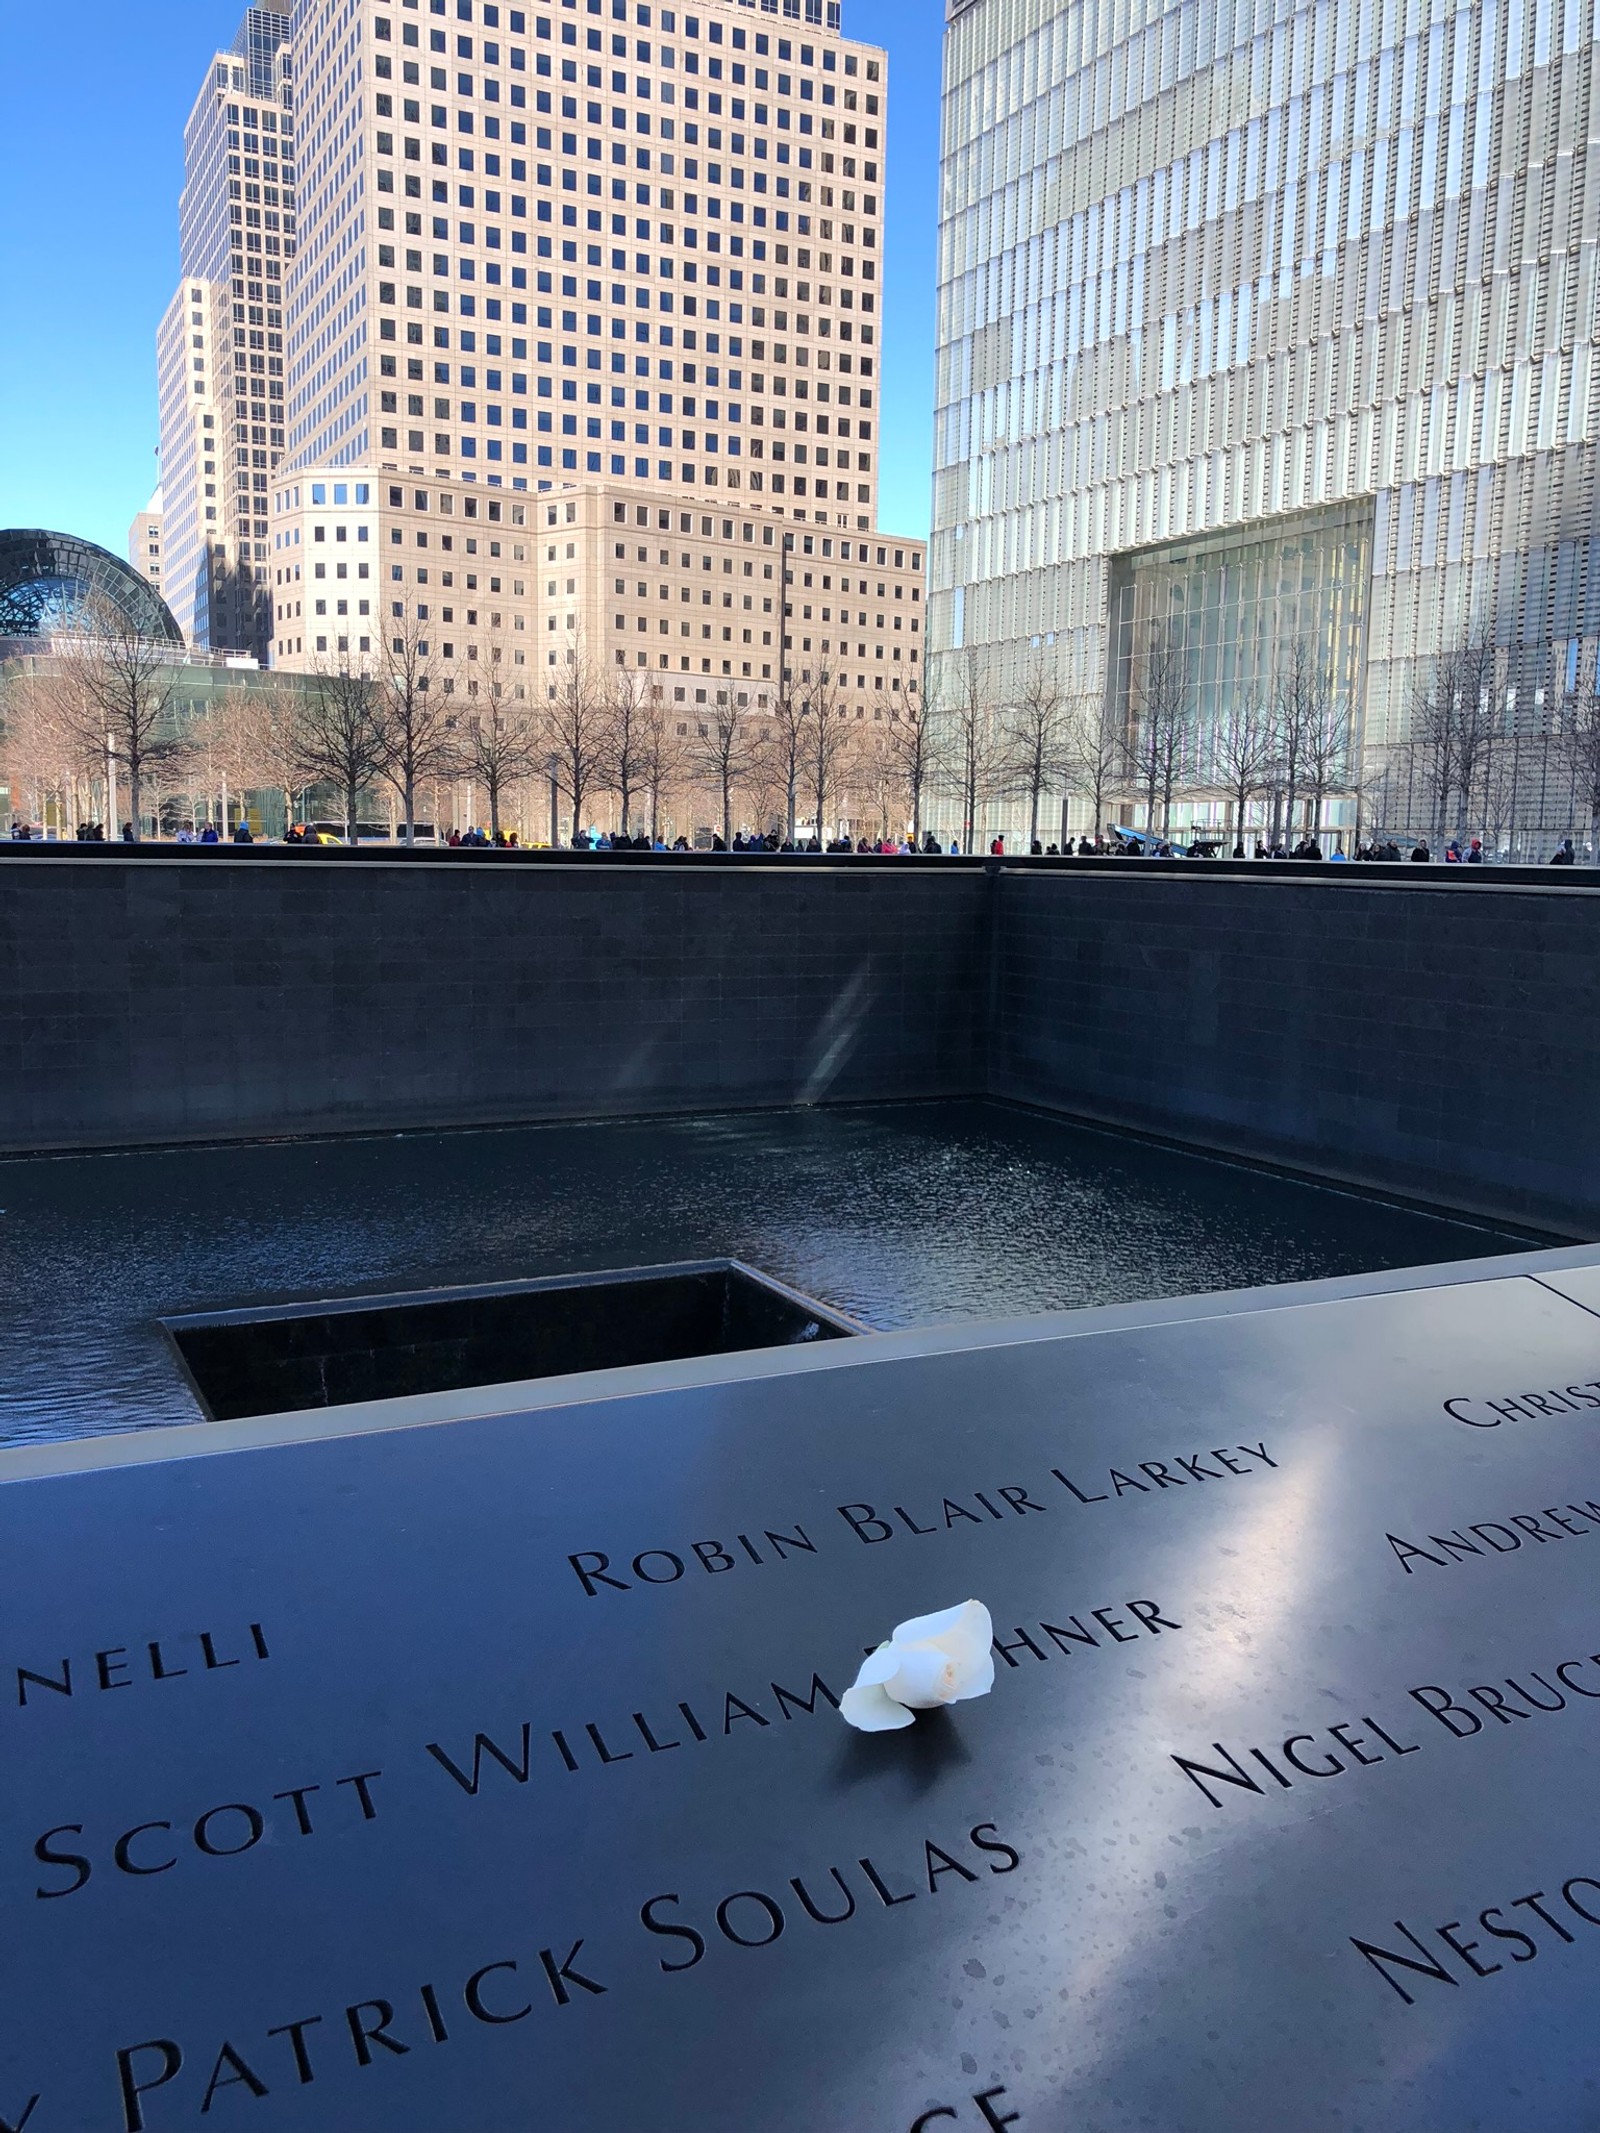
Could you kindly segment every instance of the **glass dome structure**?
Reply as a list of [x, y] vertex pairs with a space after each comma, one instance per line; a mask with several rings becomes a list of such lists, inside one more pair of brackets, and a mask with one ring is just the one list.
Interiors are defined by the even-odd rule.
[[181, 647], [183, 636], [163, 598], [146, 580], [116, 555], [79, 537], [36, 529], [0, 531], [0, 638], [41, 638], [93, 628], [97, 614], [109, 612], [144, 638]]

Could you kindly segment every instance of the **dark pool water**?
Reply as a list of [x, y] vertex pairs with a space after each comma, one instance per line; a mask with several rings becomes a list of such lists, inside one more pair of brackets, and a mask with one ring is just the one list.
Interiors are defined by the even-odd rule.
[[567, 1270], [726, 1254], [742, 1258], [880, 1328], [1166, 1296], [1487, 1255], [1531, 1240], [1000, 1106], [966, 1102], [715, 1116], [692, 1120], [400, 1136], [270, 1146], [0, 1162], [0, 1442], [102, 1433], [198, 1418], [154, 1320], [165, 1312], [278, 1298], [508, 1279]]

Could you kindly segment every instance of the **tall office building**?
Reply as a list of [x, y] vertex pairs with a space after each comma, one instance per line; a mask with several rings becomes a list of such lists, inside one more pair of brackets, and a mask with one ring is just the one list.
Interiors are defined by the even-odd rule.
[[158, 331], [158, 360], [167, 598], [190, 644], [200, 647], [249, 651], [264, 660], [272, 628], [268, 576], [270, 479], [284, 448], [284, 286], [295, 243], [295, 150], [287, 14], [256, 6], [247, 10], [232, 49], [214, 55], [185, 133], [185, 181], [180, 208], [180, 283]]
[[686, 8], [636, 0], [301, 0], [292, 37], [299, 152], [298, 250], [285, 290], [285, 461], [273, 485], [272, 577], [278, 664], [306, 668], [379, 654], [380, 624], [417, 623], [453, 690], [514, 689], [547, 699], [576, 660], [648, 669], [688, 710], [721, 692], [758, 709], [780, 683], [790, 622], [793, 656], [835, 662], [864, 713], [920, 686], [923, 547], [877, 531], [885, 72], [883, 53], [841, 35], [836, 0], [701, 0]]
[[1332, 689], [1364, 721], [1369, 760], [1406, 738], [1421, 664], [1481, 631], [1496, 641], [1495, 719], [1513, 735], [1548, 722], [1556, 697], [1591, 669], [1600, 616], [1594, 445], [1599, 428], [1600, 162], [1591, 152], [1595, 26], [1584, 10], [1531, 0], [953, 0], [946, 32], [932, 621], [936, 647], [982, 647], [1005, 688], [1043, 647], [1134, 720], [1153, 643], [1179, 645], [1203, 732], [1269, 682], [1289, 642], [1309, 642]]

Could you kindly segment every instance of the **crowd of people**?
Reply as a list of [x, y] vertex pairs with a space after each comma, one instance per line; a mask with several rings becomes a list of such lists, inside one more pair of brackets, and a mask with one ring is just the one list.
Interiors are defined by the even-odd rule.
[[[568, 847], [577, 851], [683, 853], [702, 848], [717, 853], [962, 856], [958, 838], [945, 842], [930, 829], [918, 837], [838, 837], [821, 844], [816, 838], [738, 831], [729, 843], [718, 833], [695, 845], [681, 832], [669, 843], [661, 835], [629, 834], [592, 827], [575, 831]], [[1227, 849], [1226, 839], [1208, 839], [1185, 846], [1164, 839], [1114, 829], [1106, 836], [1067, 838], [1060, 844], [1030, 839], [1026, 850], [1031, 857], [1094, 857], [1170, 859], [1213, 856]], [[1358, 843], [1353, 853], [1327, 851], [1309, 835], [1293, 845], [1257, 838], [1249, 850], [1242, 839], [1231, 845], [1232, 859], [1399, 863], [1433, 864], [1436, 856], [1426, 835], [1418, 838], [1408, 855], [1393, 837]], [[174, 840], [181, 845], [252, 845], [259, 841], [247, 819], [242, 819], [228, 832], [209, 820], [198, 828], [186, 823], [177, 828]], [[488, 831], [477, 825], [452, 830], [445, 842], [448, 849], [549, 849], [542, 845], [525, 846], [515, 829]], [[1450, 838], [1440, 856], [1443, 864], [1480, 865], [1491, 863], [1480, 837]], [[345, 842], [322, 826], [291, 823], [282, 842], [293, 849]], [[1550, 865], [1571, 866], [1579, 863], [1573, 838], [1563, 838], [1548, 859]], [[9, 830], [12, 842], [43, 841], [43, 831], [14, 816]], [[74, 833], [75, 842], [107, 843], [103, 823], [82, 822]], [[989, 857], [1008, 857], [1005, 835], [996, 835], [988, 845]], [[122, 824], [121, 842], [135, 842], [132, 823]], [[435, 842], [431, 830], [424, 841], [431, 847]]]

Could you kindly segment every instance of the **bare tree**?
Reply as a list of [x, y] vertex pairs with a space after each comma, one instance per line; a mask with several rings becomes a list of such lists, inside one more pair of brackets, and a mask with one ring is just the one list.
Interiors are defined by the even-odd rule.
[[802, 754], [808, 798], [812, 805], [815, 842], [824, 843], [824, 820], [830, 798], [836, 800], [852, 754], [854, 730], [844, 703], [840, 676], [826, 658], [814, 667], [805, 670], [805, 711], [801, 726]]
[[360, 799], [384, 772], [391, 756], [388, 724], [380, 698], [380, 685], [375, 676], [345, 664], [316, 673], [299, 706], [294, 750], [304, 782], [333, 784], [343, 798], [348, 839], [353, 846], [358, 840]]
[[885, 782], [897, 787], [904, 799], [914, 845], [922, 842], [924, 801], [936, 771], [934, 737], [923, 697], [907, 697], [897, 709], [891, 708], [883, 725], [874, 729], [874, 740]]
[[219, 803], [220, 828], [225, 836], [229, 826], [232, 799], [238, 799], [242, 817], [246, 792], [272, 781], [261, 760], [261, 735], [251, 692], [241, 685], [231, 688], [183, 732], [181, 753], [173, 764], [182, 781], [182, 790], [192, 796], [198, 789], [205, 793], [208, 812], [213, 798]]
[[680, 721], [666, 699], [665, 684], [653, 680], [643, 698], [640, 726], [639, 764], [642, 787], [649, 799], [648, 832], [652, 845], [660, 839], [663, 798], [683, 771], [687, 738], [679, 734]]
[[127, 775], [132, 838], [139, 840], [146, 778], [159, 764], [176, 756], [182, 745], [175, 718], [175, 691], [178, 674], [170, 645], [145, 637], [109, 603], [95, 602], [86, 609], [80, 630], [56, 642], [62, 661], [61, 707], [84, 748], [121, 761]]
[[1287, 844], [1296, 837], [1298, 813], [1307, 788], [1310, 755], [1316, 734], [1327, 729], [1330, 717], [1331, 685], [1322, 648], [1310, 637], [1298, 633], [1283, 650], [1274, 672], [1271, 703], [1275, 742], [1275, 762], [1270, 790], [1275, 800], [1273, 842], [1277, 837], [1276, 808], [1282, 804], [1282, 836]]
[[581, 646], [574, 646], [544, 712], [544, 750], [547, 769], [558, 793], [566, 798], [571, 808], [573, 836], [581, 831], [584, 802], [605, 789], [608, 729], [608, 712], [604, 682], [595, 673]]
[[805, 749], [803, 724], [806, 713], [805, 695], [796, 685], [792, 669], [786, 666], [782, 670], [782, 679], [773, 701], [767, 732], [767, 742], [773, 769], [782, 787], [784, 798], [784, 838], [792, 843], [795, 837]]
[[1070, 723], [1067, 701], [1054, 648], [1035, 647], [1019, 697], [1006, 708], [1003, 719], [1006, 771], [1014, 789], [1029, 800], [1029, 843], [1038, 843], [1041, 804], [1045, 792], [1066, 782], [1070, 757]]
[[718, 792], [720, 808], [721, 836], [725, 845], [731, 845], [733, 833], [733, 793], [752, 776], [768, 740], [755, 721], [737, 707], [731, 688], [716, 692], [717, 702], [692, 710], [684, 756], [691, 773]]
[[1133, 723], [1128, 739], [1128, 766], [1144, 795], [1146, 832], [1154, 835], [1159, 801], [1162, 835], [1170, 830], [1172, 802], [1193, 744], [1194, 708], [1188, 658], [1181, 630], [1171, 623], [1152, 622], [1147, 629], [1141, 658], [1136, 660], [1133, 681]]
[[970, 647], [944, 656], [939, 669], [938, 731], [940, 767], [958, 796], [964, 852], [974, 849], [981, 809], [998, 793], [1004, 778], [1005, 738], [990, 692], [986, 667], [977, 648]]
[[857, 711], [849, 762], [849, 789], [844, 805], [859, 846], [868, 814], [876, 825], [876, 837], [888, 838], [892, 818], [898, 822], [902, 835], [906, 823], [902, 789], [888, 744], [888, 721], [881, 707], [870, 724], [861, 710]]
[[1419, 808], [1418, 745], [1414, 739], [1389, 745], [1371, 757], [1364, 787], [1365, 808], [1370, 834], [1376, 837], [1380, 831], [1407, 842], [1424, 832]]
[[612, 670], [605, 699], [603, 783], [618, 796], [620, 832], [628, 836], [635, 799], [647, 787], [646, 764], [652, 738], [649, 708], [649, 678], [645, 671], [619, 665]]
[[787, 774], [777, 742], [775, 724], [769, 715], [758, 711], [753, 722], [759, 738], [751, 760], [741, 781], [753, 822], [760, 834], [774, 833], [781, 837], [789, 795]]
[[1103, 835], [1109, 801], [1115, 796], [1128, 772], [1126, 738], [1103, 690], [1081, 692], [1074, 702], [1069, 744], [1071, 781], [1089, 803], [1096, 841]]
[[252, 731], [251, 752], [261, 785], [282, 791], [286, 829], [293, 821], [295, 796], [307, 783], [300, 752], [301, 711], [298, 698], [284, 689], [252, 689], [246, 696], [239, 715]]
[[1275, 725], [1270, 708], [1253, 690], [1235, 694], [1214, 735], [1211, 770], [1214, 780], [1227, 799], [1233, 821], [1235, 840], [1243, 842], [1250, 803], [1270, 791], [1277, 758]]
[[83, 789], [104, 773], [104, 748], [91, 748], [72, 709], [70, 698], [56, 675], [12, 670], [6, 678], [0, 700], [0, 759], [6, 766], [13, 794], [28, 796], [20, 812], [48, 823], [53, 812], [59, 815], [61, 827], [70, 834], [92, 809], [92, 799], [86, 802]]
[[1332, 793], [1353, 793], [1360, 781], [1356, 757], [1358, 744], [1354, 708], [1349, 698], [1334, 693], [1330, 687], [1323, 690], [1319, 701], [1313, 704], [1302, 735], [1302, 781], [1310, 803], [1310, 835], [1320, 843], [1327, 800]]
[[1491, 856], [1511, 846], [1517, 826], [1518, 789], [1522, 749], [1514, 735], [1509, 744], [1496, 746], [1486, 755], [1479, 787], [1477, 820], [1481, 825], [1486, 851]]
[[470, 706], [457, 730], [458, 750], [457, 762], [466, 775], [484, 784], [489, 803], [491, 836], [497, 840], [501, 832], [501, 811], [506, 794], [530, 775], [546, 759], [546, 746], [537, 721], [531, 714], [525, 698], [504, 699], [497, 684], [488, 703]]
[[450, 776], [459, 766], [457, 703], [445, 691], [439, 658], [427, 622], [407, 599], [391, 603], [391, 614], [383, 621], [375, 700], [383, 726], [385, 745], [381, 773], [401, 804], [405, 845], [415, 846], [416, 797], [420, 786], [433, 778]]
[[1498, 697], [1498, 657], [1491, 628], [1474, 624], [1423, 669], [1412, 696], [1411, 732], [1420, 749], [1420, 765], [1430, 803], [1431, 828], [1436, 839], [1463, 832], [1468, 824], [1474, 790], [1500, 724]]

